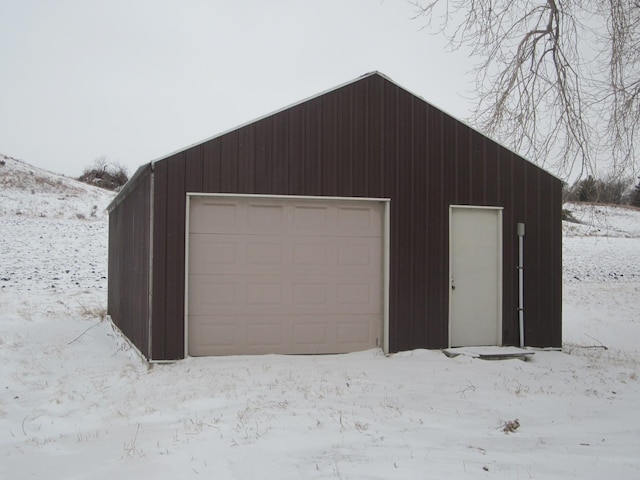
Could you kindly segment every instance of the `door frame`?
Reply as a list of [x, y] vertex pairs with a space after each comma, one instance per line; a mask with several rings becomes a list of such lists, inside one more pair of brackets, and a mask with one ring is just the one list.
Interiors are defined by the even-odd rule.
[[382, 296], [383, 303], [381, 341], [380, 346], [385, 354], [389, 354], [389, 306], [390, 276], [390, 207], [391, 199], [387, 198], [319, 196], [283, 195], [240, 194], [230, 193], [216, 193], [186, 192], [185, 234], [184, 293], [184, 310], [183, 314], [184, 332], [184, 358], [189, 357], [188, 346], [188, 336], [189, 280], [189, 247], [190, 225], [190, 209], [192, 197], [244, 198], [265, 199], [306, 200], [333, 201], [366, 201], [379, 203], [383, 204], [382, 235], [383, 248], [382, 257], [383, 264], [382, 269]]
[[463, 209], [495, 211], [497, 215], [498, 226], [497, 245], [498, 250], [497, 267], [499, 273], [498, 278], [497, 293], [497, 312], [498, 320], [496, 340], [495, 346], [503, 346], [503, 309], [502, 305], [503, 301], [503, 257], [504, 253], [503, 246], [503, 212], [504, 208], [499, 206], [456, 205], [450, 205], [449, 210], [449, 259], [448, 292], [449, 302], [448, 306], [449, 310], [448, 315], [448, 346], [451, 347], [451, 336], [453, 319], [452, 312], [453, 299], [451, 293], [453, 266], [452, 244], [453, 236], [453, 220], [454, 211]]

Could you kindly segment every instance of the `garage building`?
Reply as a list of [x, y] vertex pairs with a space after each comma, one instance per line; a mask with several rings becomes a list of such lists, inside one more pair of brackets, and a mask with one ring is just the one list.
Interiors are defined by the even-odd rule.
[[113, 321], [149, 361], [178, 360], [186, 356], [278, 353], [304, 354], [349, 352], [379, 347], [389, 352], [420, 348], [479, 345], [518, 345], [519, 339], [518, 223], [526, 227], [523, 269], [524, 340], [527, 345], [560, 347], [562, 339], [561, 228], [562, 181], [407, 91], [377, 71], [360, 78], [140, 167], [109, 207], [109, 275], [108, 312]]

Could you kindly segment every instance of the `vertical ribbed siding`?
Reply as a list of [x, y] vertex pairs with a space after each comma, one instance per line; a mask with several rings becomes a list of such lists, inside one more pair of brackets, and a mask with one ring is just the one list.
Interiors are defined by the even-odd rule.
[[426, 221], [429, 247], [427, 272], [429, 276], [429, 288], [426, 296], [427, 308], [427, 333], [425, 338], [418, 340], [427, 348], [435, 348], [448, 346], [448, 334], [449, 276], [448, 247], [449, 219], [448, 208], [451, 203], [448, 198], [450, 188], [444, 181], [449, 163], [444, 161], [448, 156], [450, 144], [445, 144], [445, 139], [450, 137], [449, 131], [445, 130], [444, 113], [428, 105], [429, 131], [427, 138], [427, 158], [429, 174], [427, 185], [428, 193], [427, 208], [417, 209], [419, 216], [415, 221]]
[[150, 354], [148, 358], [157, 360], [164, 359], [171, 359], [166, 354], [165, 342], [168, 340], [166, 326], [167, 271], [166, 267], [168, 254], [167, 249], [167, 184], [169, 180], [167, 161], [154, 165], [154, 187], [153, 222], [154, 230], [152, 234], [153, 249], [152, 268], [153, 279], [152, 284], [152, 312], [151, 329], [152, 333]]
[[[431, 259], [429, 255], [429, 236], [432, 230], [439, 228], [427, 221], [413, 222], [412, 232], [413, 236], [412, 249], [411, 275], [414, 286], [413, 313], [413, 331], [414, 341], [420, 346], [424, 346], [423, 338], [434, 338], [428, 319], [432, 313], [428, 307], [430, 278], [429, 272]], [[411, 144], [411, 183], [413, 216], [421, 211], [420, 204], [430, 208], [429, 197], [429, 176], [431, 172], [428, 164], [425, 160], [428, 156], [426, 136], [428, 132], [428, 118], [427, 109], [421, 108], [421, 100], [412, 97], [412, 119], [411, 138], [415, 139]]]
[[517, 308], [518, 288], [518, 246], [516, 226], [519, 221], [516, 217], [514, 206], [514, 191], [513, 184], [515, 160], [510, 151], [500, 148], [497, 153], [497, 158], [500, 165], [499, 185], [501, 194], [500, 203], [503, 207], [503, 233], [502, 237], [503, 255], [503, 343], [510, 345], [519, 345], [519, 329]]
[[413, 348], [438, 348], [448, 345], [449, 254], [449, 205], [503, 206], [503, 340], [506, 345], [518, 343], [517, 302], [517, 249], [516, 224], [523, 221], [527, 226], [525, 265], [526, 338], [529, 345], [559, 346], [561, 342], [561, 182], [545, 172], [375, 73], [345, 86], [205, 142], [156, 163], [154, 220], [153, 359], [172, 359], [184, 357], [184, 257], [186, 192], [233, 193], [391, 198], [390, 267], [390, 350], [395, 351]]
[[140, 350], [145, 356], [149, 356], [149, 253], [149, 234], [151, 174], [147, 171], [139, 178], [135, 187], [128, 195], [126, 200], [109, 214], [108, 275], [108, 301], [107, 310], [113, 321], [118, 327]]

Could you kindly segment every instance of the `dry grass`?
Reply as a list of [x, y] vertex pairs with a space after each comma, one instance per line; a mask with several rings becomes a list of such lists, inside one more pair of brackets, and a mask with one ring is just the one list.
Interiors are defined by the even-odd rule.
[[99, 318], [103, 322], [107, 316], [107, 312], [106, 308], [102, 305], [92, 305], [79, 301], [79, 310], [82, 316]]

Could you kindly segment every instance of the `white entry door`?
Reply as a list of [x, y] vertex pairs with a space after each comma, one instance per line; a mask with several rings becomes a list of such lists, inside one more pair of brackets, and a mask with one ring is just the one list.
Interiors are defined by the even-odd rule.
[[502, 208], [486, 207], [452, 206], [450, 210], [450, 286], [449, 319], [449, 343], [451, 347], [463, 346], [502, 345]]

